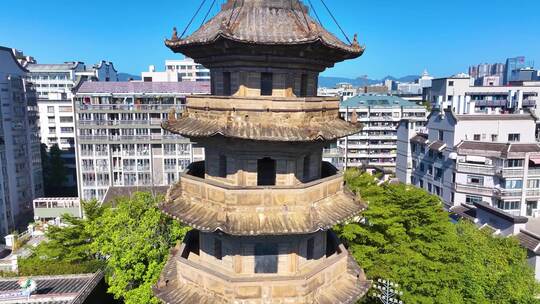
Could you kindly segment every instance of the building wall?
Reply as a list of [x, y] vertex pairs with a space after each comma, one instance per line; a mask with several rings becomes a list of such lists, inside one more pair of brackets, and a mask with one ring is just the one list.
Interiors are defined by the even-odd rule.
[[6, 234], [11, 230], [23, 227], [32, 219], [32, 199], [43, 194], [43, 187], [41, 161], [39, 151], [39, 137], [37, 121], [36, 95], [31, 83], [27, 81], [27, 71], [19, 65], [13, 56], [11, 49], [0, 47], [0, 110], [2, 122], [0, 128], [1, 135], [0, 150], [0, 161], [1, 169], [0, 180], [2, 184], [0, 191], [0, 234]]

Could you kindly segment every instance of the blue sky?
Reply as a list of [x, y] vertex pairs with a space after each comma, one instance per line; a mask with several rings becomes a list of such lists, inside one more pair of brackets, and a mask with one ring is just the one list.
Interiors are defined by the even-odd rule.
[[[421, 73], [425, 67], [434, 76], [444, 76], [465, 71], [469, 65], [485, 62], [502, 62], [508, 57], [523, 55], [536, 62], [536, 67], [540, 66], [540, 0], [455, 0], [449, 1], [425, 0], [325, 0], [349, 36], [358, 33], [360, 42], [366, 45], [366, 52], [361, 58], [340, 64], [323, 74], [330, 76], [356, 77], [367, 74], [370, 78], [381, 78], [387, 75], [401, 76]], [[94, 64], [102, 59], [113, 61], [118, 70], [138, 75], [152, 63], [162, 70], [165, 59], [182, 58], [164, 46], [163, 39], [170, 36], [173, 26], [177, 26], [181, 32], [202, 0], [100, 0], [84, 1], [62, 0], [27, 0], [23, 3], [18, 1], [7, 1], [0, 12], [0, 45], [17, 48], [37, 58], [40, 63], [49, 63], [76, 60]], [[321, 17], [323, 25], [342, 37], [319, 0], [311, 0]], [[201, 24], [202, 16], [198, 16], [192, 30]], [[212, 1], [207, 0], [206, 11]], [[225, 0], [215, 0], [219, 4]]]

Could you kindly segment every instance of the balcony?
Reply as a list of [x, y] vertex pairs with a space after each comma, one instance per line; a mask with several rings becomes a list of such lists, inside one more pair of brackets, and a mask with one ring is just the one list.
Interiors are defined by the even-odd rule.
[[491, 196], [495, 195], [496, 192], [494, 188], [487, 187], [476, 185], [469, 185], [454, 183], [454, 187], [457, 192], [467, 193], [485, 196]]
[[152, 105], [146, 105], [138, 104], [140, 105], [112, 104], [105, 104], [97, 105], [91, 104], [87, 105], [83, 104], [78, 106], [78, 110], [81, 112], [123, 112], [128, 111], [128, 112], [151, 111], [157, 111], [164, 112], [168, 111], [173, 108], [178, 112], [184, 111], [185, 106], [181, 105], [176, 105], [172, 104], [166, 105], [158, 105], [160, 104]]
[[503, 198], [514, 197], [520, 198], [522, 195], [523, 191], [521, 188], [517, 189], [507, 189], [499, 187], [496, 187], [494, 188], [496, 196]]
[[464, 173], [478, 174], [483, 175], [495, 175], [496, 171], [495, 167], [493, 166], [479, 165], [473, 164], [459, 163], [458, 161], [457, 166], [457, 171]]
[[503, 178], [512, 177], [522, 177], [524, 174], [524, 169], [522, 168], [502, 168], [502, 170], [499, 170], [497, 173], [501, 175]]

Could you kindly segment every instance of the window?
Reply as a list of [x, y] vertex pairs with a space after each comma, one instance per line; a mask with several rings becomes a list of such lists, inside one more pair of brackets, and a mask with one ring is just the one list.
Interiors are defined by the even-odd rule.
[[214, 238], [214, 257], [219, 260], [222, 260], [223, 255], [222, 254], [222, 242], [220, 239], [216, 238]]
[[522, 159], [508, 159], [506, 162], [506, 167], [510, 168], [523, 167], [524, 160]]
[[309, 238], [311, 239], [308, 239], [307, 243], [306, 260], [310, 260], [314, 259], [314, 238]]
[[61, 127], [61, 133], [72, 133], [74, 132], [74, 128], [72, 127]]
[[310, 166], [311, 158], [309, 154], [305, 156], [303, 162], [303, 176], [305, 181], [309, 180], [311, 174], [310, 173]]
[[448, 86], [454, 86], [454, 81], [449, 81], [448, 84]]
[[220, 155], [219, 158], [219, 169], [218, 176], [224, 178], [228, 177], [227, 176], [227, 159], [225, 155]]
[[499, 209], [508, 210], [519, 210], [520, 208], [520, 202], [518, 201], [498, 201], [498, 207]]
[[55, 123], [55, 117], [54, 116], [52, 117], [48, 117], [48, 123]]
[[445, 140], [444, 139], [444, 132], [443, 130], [439, 130], [438, 133], [438, 139], [441, 141]]
[[49, 127], [49, 133], [53, 133], [51, 134], [56, 133], [56, 128], [54, 127]]
[[420, 179], [419, 182], [419, 187], [422, 188], [424, 187], [424, 183], [423, 179]]
[[47, 112], [50, 113], [54, 113], [54, 106], [47, 106]]
[[258, 160], [257, 165], [257, 180], [258, 186], [271, 186], [275, 185], [276, 181], [276, 161], [270, 158], [264, 158]]
[[416, 169], [417, 165], [417, 161], [416, 160], [412, 160], [412, 168], [413, 170]]
[[271, 73], [261, 73], [261, 85], [260, 83], [261, 91], [261, 96], [270, 96], [272, 95], [273, 83], [273, 74]]
[[441, 179], [443, 174], [443, 170], [440, 168], [435, 168], [435, 178], [436, 180], [440, 180]]
[[72, 112], [73, 110], [72, 106], [59, 106], [59, 112]]
[[411, 150], [412, 152], [416, 152], [417, 147], [416, 143], [411, 143]]
[[432, 184], [430, 183], [427, 184], [428, 192], [431, 193], [432, 193]]
[[73, 117], [67, 116], [61, 116], [60, 119], [60, 123], [72, 123], [73, 121]]
[[435, 193], [437, 196], [441, 196], [442, 192], [441, 189], [442, 191], [441, 187], [437, 186], [434, 186]]
[[446, 100], [450, 101], [453, 101], [453, 95], [448, 95], [448, 99]]
[[533, 189], [535, 189], [540, 188], [540, 179], [529, 179], [528, 182], [527, 187]]
[[467, 204], [471, 204], [478, 203], [482, 202], [482, 197], [473, 195], [466, 195], [466, 200], [465, 200]]
[[255, 273], [278, 273], [278, 248], [277, 244], [269, 243], [260, 243], [255, 245], [255, 270], [254, 268]]
[[481, 139], [481, 135], [479, 134], [474, 134], [473, 136], [473, 140], [476, 141], [480, 141]]
[[511, 142], [519, 142], [520, 140], [520, 134], [518, 133], [510, 133], [512, 134], [508, 134], [508, 141]]
[[308, 74], [302, 74], [301, 77], [300, 95], [302, 97], [308, 96], [307, 95], [308, 77], [307, 75]]
[[521, 179], [517, 179], [513, 180], [506, 180], [505, 185], [505, 189], [521, 189], [523, 185], [523, 183]]
[[451, 202], [454, 203], [455, 199], [455, 193], [453, 192], [451, 192]]
[[223, 72], [223, 95], [226, 96], [230, 96], [231, 94], [231, 73], [229, 72]]
[[425, 171], [425, 167], [424, 163], [420, 163], [420, 171], [423, 172]]
[[497, 142], [498, 139], [498, 135], [496, 134], [492, 134], [491, 137], [491, 141], [493, 142]]
[[484, 177], [480, 176], [471, 175], [467, 175], [467, 183], [472, 185], [476, 185], [483, 186], [484, 184]]
[[428, 165], [428, 169], [427, 174], [431, 176], [433, 175], [433, 165]]

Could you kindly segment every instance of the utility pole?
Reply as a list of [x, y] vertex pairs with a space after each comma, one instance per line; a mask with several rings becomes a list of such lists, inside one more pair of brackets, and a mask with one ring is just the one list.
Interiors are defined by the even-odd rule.
[[388, 280], [378, 279], [378, 280], [374, 287], [376, 290], [372, 295], [377, 298], [384, 304], [403, 304], [403, 301], [399, 300], [399, 298], [403, 293], [397, 289], [399, 285]]

